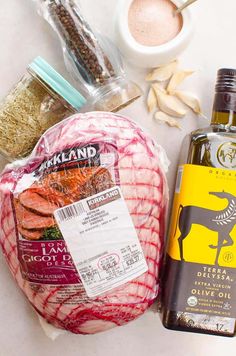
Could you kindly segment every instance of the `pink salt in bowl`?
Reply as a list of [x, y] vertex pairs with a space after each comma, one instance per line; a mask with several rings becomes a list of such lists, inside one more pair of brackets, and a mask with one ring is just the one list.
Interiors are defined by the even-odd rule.
[[185, 50], [191, 40], [193, 32], [193, 18], [189, 7], [185, 9], [178, 15], [173, 15], [176, 8], [183, 4], [185, 0], [119, 0], [116, 13], [115, 26], [115, 35], [117, 45], [123, 55], [133, 64], [139, 67], [148, 68], [156, 67], [160, 65], [165, 64], [177, 58], [181, 52]]

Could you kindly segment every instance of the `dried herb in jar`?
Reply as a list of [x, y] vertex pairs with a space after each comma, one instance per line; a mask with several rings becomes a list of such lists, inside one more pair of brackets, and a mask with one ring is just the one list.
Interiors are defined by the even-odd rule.
[[85, 103], [85, 100], [75, 88], [74, 88], [62, 77], [45, 61], [38, 56], [29, 66], [28, 71], [10, 93], [8, 94], [0, 105], [0, 153], [8, 159], [11, 160], [22, 158], [29, 154], [33, 149], [41, 135], [49, 128], [63, 119], [78, 111], [81, 106]]
[[30, 153], [39, 138], [47, 129], [67, 116], [72, 112], [60, 105], [55, 111], [55, 101], [49, 96], [47, 91], [34, 79], [24, 82], [21, 81], [7, 97], [4, 102], [0, 107], [0, 150], [7, 156], [15, 158], [23, 157]]

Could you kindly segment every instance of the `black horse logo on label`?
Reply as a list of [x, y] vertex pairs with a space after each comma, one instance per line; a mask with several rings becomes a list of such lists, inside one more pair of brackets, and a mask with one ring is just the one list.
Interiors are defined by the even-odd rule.
[[208, 193], [222, 199], [227, 199], [228, 203], [226, 208], [223, 210], [212, 210], [195, 206], [184, 206], [180, 205], [179, 207], [177, 227], [178, 226], [181, 234], [178, 239], [181, 260], [184, 261], [183, 244], [184, 239], [189, 235], [192, 225], [195, 224], [201, 225], [209, 229], [218, 233], [218, 243], [215, 245], [209, 245], [210, 249], [215, 249], [217, 250], [215, 262], [215, 265], [218, 265], [220, 253], [222, 248], [228, 246], [232, 246], [234, 242], [231, 237], [230, 234], [234, 227], [236, 223], [236, 197], [230, 193], [222, 192], [210, 192]]

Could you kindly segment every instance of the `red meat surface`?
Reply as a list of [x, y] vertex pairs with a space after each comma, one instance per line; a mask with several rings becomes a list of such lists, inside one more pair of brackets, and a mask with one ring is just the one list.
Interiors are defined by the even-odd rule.
[[58, 207], [57, 205], [53, 204], [40, 196], [40, 195], [29, 190], [25, 191], [19, 195], [19, 201], [21, 205], [28, 209], [29, 209], [38, 214], [45, 216], [51, 216], [53, 213]]
[[17, 228], [19, 233], [25, 238], [29, 240], [39, 240], [41, 237], [43, 233], [43, 230], [31, 230], [25, 229], [19, 224], [18, 223]]
[[55, 220], [51, 217], [47, 217], [38, 215], [25, 208], [24, 207], [18, 200], [15, 200], [15, 205], [14, 203], [16, 214], [17, 220], [19, 221], [23, 229], [42, 229], [51, 227], [55, 225]]

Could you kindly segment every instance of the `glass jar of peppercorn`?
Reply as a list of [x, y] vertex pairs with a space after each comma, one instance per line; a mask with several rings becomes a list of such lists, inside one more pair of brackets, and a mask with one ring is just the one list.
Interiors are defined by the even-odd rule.
[[87, 96], [89, 108], [93, 107], [94, 110], [117, 111], [126, 106], [141, 95], [141, 90], [135, 83], [131, 82], [126, 78], [122, 65], [120, 54], [114, 45], [104, 37], [98, 35], [93, 32], [90, 26], [85, 20], [82, 14], [77, 0], [33, 0], [39, 3], [40, 11], [46, 19], [58, 34], [62, 43], [66, 66], [68, 70], [79, 83], [80, 89]]

